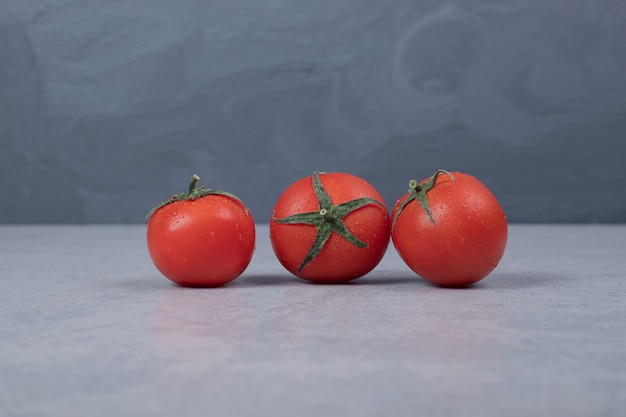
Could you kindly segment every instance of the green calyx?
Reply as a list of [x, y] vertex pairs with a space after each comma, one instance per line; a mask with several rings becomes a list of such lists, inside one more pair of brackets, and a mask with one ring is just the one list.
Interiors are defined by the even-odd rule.
[[437, 179], [440, 174], [447, 174], [454, 182], [455, 180], [453, 175], [447, 171], [442, 169], [439, 169], [421, 185], [415, 179], [409, 180], [409, 194], [405, 200], [400, 205], [396, 212], [392, 222], [392, 230], [394, 230], [397, 219], [404, 208], [413, 200], [417, 200], [421, 206], [426, 212], [431, 222], [436, 224], [431, 212], [426, 194], [429, 191], [435, 186]]
[[152, 209], [149, 212], [145, 218], [144, 223], [147, 223], [153, 214], [162, 207], [179, 201], [193, 200], [210, 195], [220, 195], [228, 197], [239, 203], [244, 209], [247, 216], [249, 211], [243, 202], [239, 198], [232, 194], [224, 191], [218, 190], [208, 189], [204, 186], [196, 187], [197, 182], [200, 179], [198, 175], [194, 174], [189, 185], [188, 192], [176, 194]]
[[338, 234], [352, 244], [360, 248], [366, 248], [369, 246], [352, 234], [343, 221], [343, 218], [354, 211], [364, 206], [371, 204], [375, 204], [385, 208], [384, 204], [372, 198], [365, 197], [356, 199], [343, 203], [337, 205], [333, 205], [331, 199], [320, 180], [318, 172], [314, 172], [312, 176], [313, 188], [319, 204], [319, 210], [311, 212], [297, 214], [279, 219], [273, 218], [276, 223], [291, 224], [303, 224], [315, 226], [317, 229], [316, 237], [309, 251], [298, 269], [298, 274], [312, 261], [317, 257], [324, 247], [333, 232]]

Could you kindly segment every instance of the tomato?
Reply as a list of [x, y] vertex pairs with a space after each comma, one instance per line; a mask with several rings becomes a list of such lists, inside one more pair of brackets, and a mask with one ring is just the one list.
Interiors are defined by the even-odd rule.
[[448, 287], [461, 287], [468, 286], [482, 279], [492, 272], [503, 256], [507, 241], [507, 223], [505, 214], [501, 206], [489, 189], [475, 177], [464, 173], [438, 170], [435, 174], [418, 184], [415, 180], [410, 181], [410, 190], [395, 203], [392, 215], [392, 241], [401, 258], [413, 271], [426, 280], [438, 285]]
[[187, 193], [177, 194], [150, 212], [146, 218], [147, 226], [147, 243], [149, 254], [155, 266], [166, 277], [180, 286], [198, 287], [212, 287], [224, 285], [240, 276], [250, 263], [255, 247], [255, 225], [249, 209], [235, 196], [227, 192], [194, 187], [199, 177], [194, 175]]
[[270, 238], [273, 250], [280, 263], [291, 273], [301, 278], [319, 283], [343, 282], [359, 278], [372, 270], [381, 260], [389, 244], [390, 234], [390, 221], [387, 207], [382, 197], [374, 187], [362, 178], [346, 173], [320, 173], [314, 172], [312, 176], [305, 177], [293, 183], [284, 191], [276, 202], [270, 222]]

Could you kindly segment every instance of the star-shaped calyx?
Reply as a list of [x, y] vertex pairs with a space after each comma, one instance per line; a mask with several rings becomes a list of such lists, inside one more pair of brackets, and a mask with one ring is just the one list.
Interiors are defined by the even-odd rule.
[[160, 208], [167, 205], [180, 201], [189, 200], [195, 200], [202, 197], [210, 195], [220, 195], [228, 197], [239, 203], [244, 208], [246, 215], [250, 212], [248, 209], [240, 199], [234, 195], [228, 192], [220, 190], [208, 189], [204, 186], [196, 187], [197, 182], [200, 179], [198, 175], [194, 174], [189, 185], [187, 193], [179, 193], [174, 195], [167, 200], [150, 210], [144, 220], [146, 224], [154, 213]]
[[318, 172], [314, 172], [312, 176], [312, 185], [319, 204], [319, 210], [317, 211], [296, 214], [279, 219], [273, 218], [276, 223], [291, 224], [303, 224], [315, 226], [318, 230], [314, 241], [310, 249], [298, 269], [298, 274], [312, 261], [317, 257], [324, 247], [333, 232], [338, 234], [352, 244], [360, 248], [366, 248], [369, 246], [352, 234], [343, 221], [344, 217], [356, 210], [364, 206], [371, 204], [375, 204], [385, 208], [384, 204], [372, 198], [366, 197], [356, 199], [336, 205], [333, 205], [330, 197], [321, 182]]
[[409, 194], [397, 209], [392, 222], [392, 230], [394, 229], [396, 221], [405, 206], [414, 200], [417, 200], [428, 215], [431, 223], [436, 224], [431, 212], [426, 194], [429, 191], [435, 186], [438, 176], [442, 174], [446, 174], [454, 181], [454, 176], [449, 172], [439, 168], [435, 173], [420, 185], [417, 180], [413, 179], [409, 181]]

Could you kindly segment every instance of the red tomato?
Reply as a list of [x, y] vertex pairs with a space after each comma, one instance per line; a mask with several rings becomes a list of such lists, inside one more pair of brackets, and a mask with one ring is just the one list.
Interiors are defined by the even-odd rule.
[[358, 278], [371, 271], [381, 260], [389, 244], [390, 230], [388, 210], [383, 199], [376, 189], [362, 178], [346, 173], [316, 173], [311, 176], [300, 179], [288, 187], [277, 200], [270, 223], [270, 237], [273, 249], [280, 263], [289, 271], [299, 277], [315, 282], [343, 282]]
[[176, 195], [152, 211], [147, 218], [147, 244], [149, 253], [155, 266], [165, 277], [182, 286], [197, 287], [213, 287], [225, 284], [240, 276], [250, 263], [255, 248], [255, 225], [249, 210], [238, 198], [226, 192], [195, 187], [198, 177], [194, 176], [188, 192]]
[[413, 179], [410, 183], [410, 190], [396, 202], [392, 214], [392, 241], [400, 256], [411, 269], [423, 278], [437, 285], [451, 287], [461, 287], [468, 286], [482, 279], [491, 273], [503, 256], [507, 240], [507, 223], [504, 211], [494, 196], [487, 187], [474, 177], [463, 173], [440, 171], [418, 184]]

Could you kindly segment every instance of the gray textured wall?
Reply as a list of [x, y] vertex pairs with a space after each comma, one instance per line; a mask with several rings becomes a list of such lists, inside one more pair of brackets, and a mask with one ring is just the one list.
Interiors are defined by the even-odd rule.
[[0, 222], [140, 222], [153, 205], [174, 193], [184, 190], [192, 173], [198, 173], [206, 185], [229, 190], [246, 201], [258, 222], [268, 221], [274, 201], [289, 183], [314, 171], [345, 171], [363, 176], [378, 188], [390, 204], [405, 191], [408, 179], [428, 176], [436, 167], [465, 171], [480, 177], [500, 199], [511, 221], [626, 222], [626, 178], [623, 167], [626, 151], [626, 1], [620, 0], [69, 0], [42, 1], [0, 0]]

